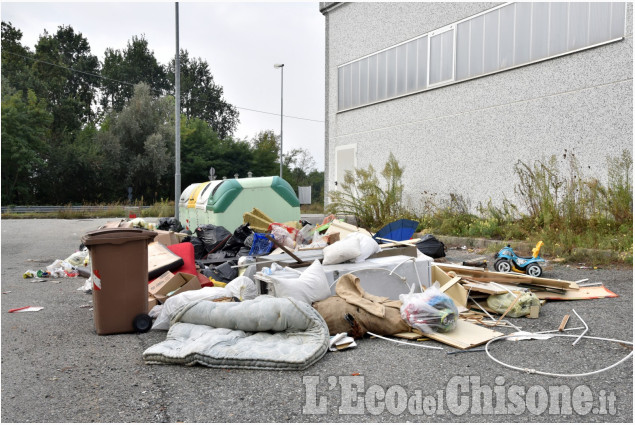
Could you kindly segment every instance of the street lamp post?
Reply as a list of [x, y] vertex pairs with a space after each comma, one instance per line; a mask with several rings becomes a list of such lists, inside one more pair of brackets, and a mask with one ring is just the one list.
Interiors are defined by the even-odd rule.
[[284, 64], [274, 64], [274, 68], [281, 68], [281, 112], [280, 116], [281, 120], [280, 139], [280, 176], [282, 179], [283, 161], [283, 78]]

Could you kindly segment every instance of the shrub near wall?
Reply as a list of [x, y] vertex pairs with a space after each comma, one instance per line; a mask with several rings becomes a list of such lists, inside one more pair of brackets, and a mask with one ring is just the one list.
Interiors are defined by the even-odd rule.
[[572, 256], [576, 248], [606, 249], [620, 252], [623, 260], [632, 262], [633, 242], [633, 212], [632, 180], [633, 163], [631, 153], [625, 150], [620, 156], [607, 158], [608, 183], [603, 185], [597, 177], [585, 177], [574, 155], [570, 155], [566, 167], [559, 167], [555, 157], [529, 162], [518, 161], [515, 170], [518, 181], [515, 192], [526, 212], [521, 213], [519, 207], [506, 198], [500, 207], [489, 202], [477, 206], [478, 215], [470, 213], [469, 201], [459, 194], [452, 194], [446, 199], [437, 200], [433, 194], [421, 200], [419, 211], [406, 208], [403, 203], [401, 178], [403, 171], [392, 154], [382, 172], [382, 183], [372, 166], [347, 172], [340, 190], [331, 192], [331, 203], [326, 210], [333, 213], [354, 215], [359, 225], [374, 231], [399, 218], [412, 218], [421, 222], [418, 230], [443, 235], [481, 237], [509, 240], [527, 239], [531, 241], [544, 240], [545, 252], [554, 255]]

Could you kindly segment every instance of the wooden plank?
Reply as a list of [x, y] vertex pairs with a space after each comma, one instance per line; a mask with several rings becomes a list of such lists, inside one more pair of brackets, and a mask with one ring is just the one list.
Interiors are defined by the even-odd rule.
[[446, 272], [453, 271], [458, 275], [465, 276], [473, 280], [481, 282], [491, 282], [515, 284], [526, 283], [537, 286], [570, 289], [579, 289], [579, 287], [575, 282], [571, 281], [560, 280], [528, 276], [523, 274], [516, 274], [476, 270], [458, 266], [454, 264], [435, 263], [435, 266], [440, 268]]
[[416, 246], [416, 242], [417, 243], [421, 241], [420, 237], [419, 239], [411, 239], [403, 241], [396, 241], [388, 239], [377, 237], [377, 239], [379, 239], [383, 241], [388, 241], [388, 243], [383, 243], [379, 245], [383, 248], [385, 248], [397, 246]]
[[272, 237], [267, 234], [263, 235], [276, 246], [276, 247], [281, 249], [288, 255], [292, 258], [299, 264], [303, 263], [305, 261], [298, 257], [286, 247], [280, 244]]
[[531, 306], [530, 307], [530, 312], [528, 316], [527, 317], [532, 319], [539, 318], [540, 306], [541, 305], [533, 305]]
[[568, 314], [564, 316], [560, 325], [558, 329], [558, 331], [563, 332], [567, 324], [570, 317], [570, 315]]
[[424, 335], [430, 338], [459, 349], [466, 349], [481, 345], [497, 337], [504, 335], [503, 333], [474, 324], [460, 318], [457, 322], [457, 326], [453, 331], [445, 333], [424, 333]]
[[331, 222], [329, 227], [325, 233], [327, 235], [334, 233], [339, 232], [342, 239], [346, 237], [349, 233], [359, 232], [367, 235], [373, 237], [368, 230], [358, 227], [336, 219]]
[[406, 339], [411, 340], [415, 340], [420, 339], [422, 335], [418, 333], [412, 332], [401, 332], [391, 335], [394, 337]]
[[494, 325], [495, 326], [497, 326], [503, 319], [508, 313], [515, 305], [519, 300], [522, 297], [523, 293], [519, 293], [515, 299], [514, 300], [500, 317]]
[[468, 290], [488, 294], [495, 295], [499, 295], [507, 293], [507, 291], [496, 286], [490, 283], [478, 283], [466, 282], [462, 283], [463, 287]]

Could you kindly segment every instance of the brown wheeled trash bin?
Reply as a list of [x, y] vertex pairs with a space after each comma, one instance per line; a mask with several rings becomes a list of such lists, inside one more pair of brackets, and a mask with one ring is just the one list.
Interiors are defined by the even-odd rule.
[[82, 241], [89, 249], [91, 261], [91, 274], [93, 281], [93, 302], [95, 327], [97, 334], [102, 335], [140, 331], [144, 332], [150, 329], [151, 319], [147, 316], [148, 300], [148, 243], [152, 242], [157, 233], [141, 229], [127, 228], [114, 228], [88, 232], [82, 237]]

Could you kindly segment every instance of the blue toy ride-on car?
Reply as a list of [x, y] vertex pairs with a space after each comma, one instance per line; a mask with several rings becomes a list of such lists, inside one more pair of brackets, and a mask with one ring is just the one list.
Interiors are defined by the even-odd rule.
[[494, 269], [499, 272], [513, 272], [511, 271], [528, 274], [533, 277], [538, 277], [542, 275], [542, 268], [539, 263], [546, 263], [546, 260], [542, 258], [539, 254], [542, 247], [544, 244], [540, 240], [532, 250], [532, 257], [520, 257], [516, 255], [510, 245], [508, 245], [499, 251], [495, 256]]

